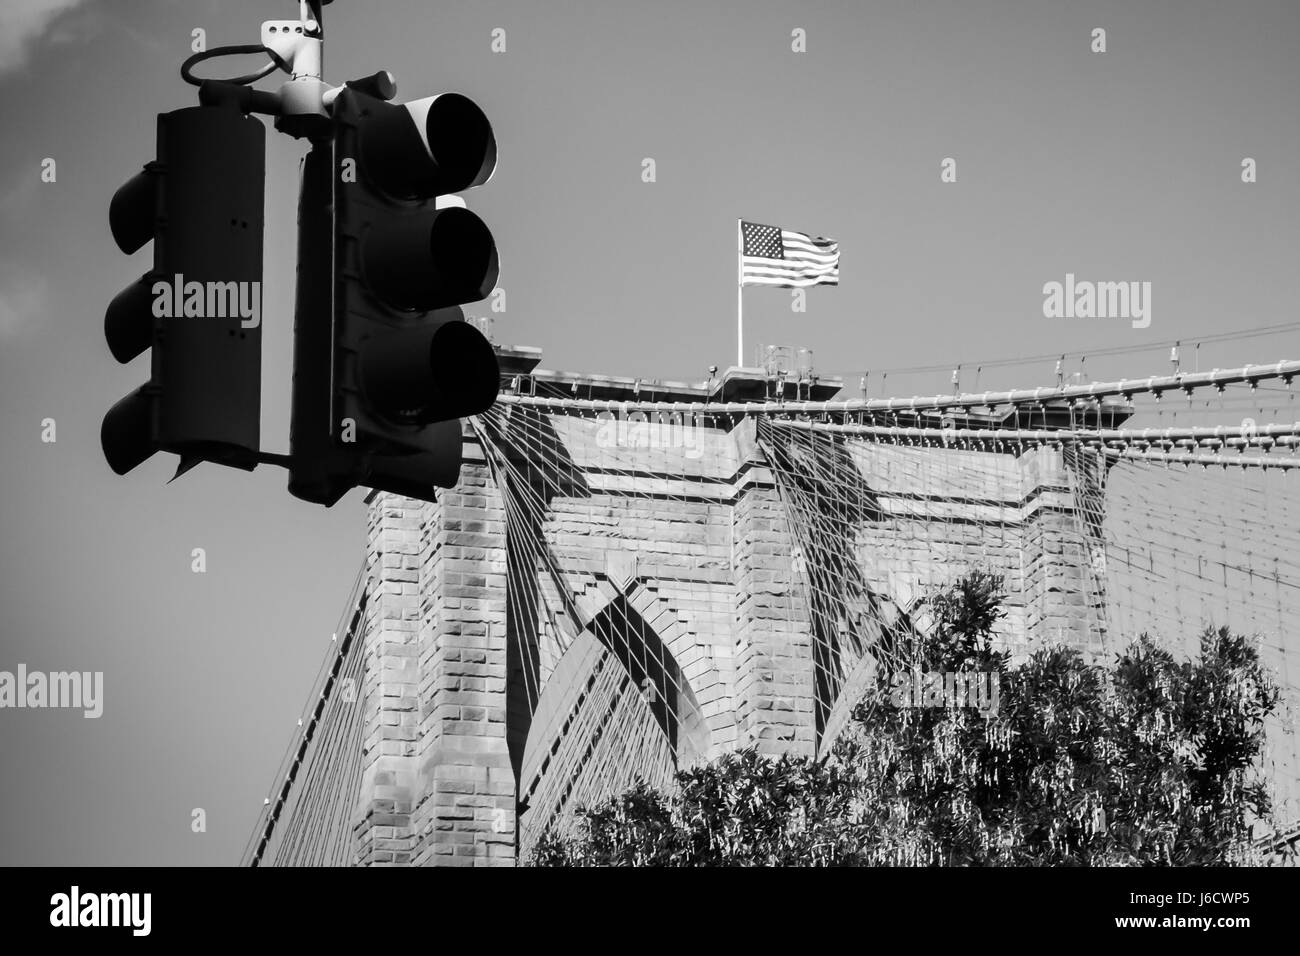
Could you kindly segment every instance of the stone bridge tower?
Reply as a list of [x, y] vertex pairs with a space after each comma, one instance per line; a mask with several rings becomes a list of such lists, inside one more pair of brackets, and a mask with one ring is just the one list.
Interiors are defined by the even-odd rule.
[[[665, 448], [637, 441], [583, 402], [773, 403], [776, 398], [828, 401], [840, 388], [840, 381], [775, 379], [762, 369], [733, 369], [702, 387], [539, 371], [537, 349], [500, 349], [503, 372], [518, 403], [503, 402], [480, 426], [467, 427], [461, 483], [431, 503], [378, 492], [369, 498], [370, 591], [365, 605], [362, 786], [353, 820], [356, 864], [512, 865], [547, 826], [561, 825], [574, 807], [641, 778], [664, 785], [677, 767], [742, 747], [814, 755], [828, 748], [874, 670], [866, 644], [900, 622], [924, 629], [920, 597], [974, 566], [1004, 575], [1009, 611], [1000, 636], [1018, 654], [1038, 641], [1059, 640], [1096, 652], [1105, 634], [1101, 524], [1105, 468], [1067, 447], [921, 447], [846, 436], [814, 445], [756, 413], [697, 416], [693, 447]], [[968, 410], [959, 426], [1055, 428], [1075, 420], [1068, 409]], [[545, 394], [573, 399], [570, 406], [529, 401]], [[1103, 408], [1093, 414], [1113, 425], [1124, 413]], [[935, 420], [893, 418], [899, 425], [938, 425]]]

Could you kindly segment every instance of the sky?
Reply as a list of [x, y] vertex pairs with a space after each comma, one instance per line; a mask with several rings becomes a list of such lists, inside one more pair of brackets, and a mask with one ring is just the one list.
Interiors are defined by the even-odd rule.
[[[465, 197], [497, 239], [507, 311], [493, 317], [497, 341], [542, 348], [544, 368], [687, 381], [736, 362], [736, 219], [743, 218], [837, 239], [842, 249], [840, 286], [810, 289], [802, 314], [783, 290], [744, 291], [745, 343], [809, 347], [819, 373], [868, 379], [871, 395], [946, 392], [958, 364], [964, 388], [1052, 385], [1054, 360], [974, 370], [985, 360], [1087, 350], [1148, 348], [1086, 362], [1090, 379], [1167, 371], [1168, 343], [1296, 321], [1295, 266], [1300, 250], [1300, 5], [1292, 1], [802, 0], [451, 0], [337, 1], [325, 9], [325, 79], [336, 83], [387, 68], [398, 78], [399, 101], [456, 89], [476, 100], [495, 125], [501, 160], [494, 179]], [[196, 103], [177, 71], [200, 27], [210, 46], [256, 42], [260, 21], [297, 16], [292, 0], [0, 0], [0, 522], [0, 669], [104, 671], [104, 716], [90, 721], [74, 711], [0, 710], [0, 863], [229, 865], [238, 861], [364, 555], [365, 510], [358, 490], [330, 510], [289, 497], [283, 471], [264, 465], [251, 474], [205, 465], [169, 485], [175, 462], [162, 454], [121, 479], [107, 468], [97, 436], [104, 411], [146, 379], [145, 358], [121, 368], [103, 341], [102, 313], [113, 296], [147, 268], [148, 251], [124, 257], [109, 236], [107, 208], [114, 191], [152, 157], [156, 114]], [[267, 128], [262, 441], [266, 451], [287, 452], [297, 175], [303, 144]], [[1086, 280], [1151, 282], [1151, 320], [1045, 318], [1043, 286], [1070, 274]], [[1298, 356], [1294, 333], [1208, 343], [1196, 358], [1203, 368]], [[254, 64], [246, 58], [205, 64], [209, 76]], [[208, 570], [192, 573], [191, 550], [202, 547]], [[1244, 158], [1255, 159], [1257, 182], [1242, 182]], [[194, 808], [205, 810], [206, 832], [191, 831]], [[42, 442], [43, 420], [56, 421], [56, 442]], [[1092, 51], [1094, 29], [1106, 30], [1106, 52]], [[941, 181], [943, 160], [955, 160], [956, 181]], [[55, 182], [42, 181], [43, 160], [55, 159]], [[805, 30], [806, 52], [793, 51], [793, 30]], [[505, 30], [505, 52], [492, 52], [496, 28]]]

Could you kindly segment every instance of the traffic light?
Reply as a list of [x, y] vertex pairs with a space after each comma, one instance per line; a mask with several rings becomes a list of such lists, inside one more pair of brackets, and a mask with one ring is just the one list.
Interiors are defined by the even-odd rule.
[[123, 364], [152, 348], [149, 381], [113, 406], [104, 418], [100, 436], [103, 450], [111, 469], [122, 476], [162, 449], [182, 456], [177, 476], [203, 459], [251, 471], [258, 461], [260, 401], [261, 303], [265, 129], [260, 121], [230, 107], [198, 106], [158, 115], [156, 159], [116, 192], [110, 206], [110, 230], [120, 250], [131, 255], [153, 240], [153, 268], [113, 299], [105, 314], [105, 333], [112, 355]]
[[[462, 207], [439, 208], [438, 197], [486, 183], [496, 165], [496, 141], [486, 116], [471, 100], [454, 92], [396, 106], [349, 84], [333, 102], [332, 150], [318, 143], [305, 161], [301, 218], [290, 489], [298, 497], [330, 505], [356, 484], [429, 500], [435, 487], [454, 487], [461, 471], [462, 418], [487, 411], [497, 399], [500, 374], [495, 350], [479, 330], [464, 321], [460, 305], [485, 298], [495, 286], [499, 262], [492, 234], [476, 215]], [[322, 244], [325, 204], [332, 206], [332, 247]], [[333, 274], [332, 295], [321, 295], [318, 273]], [[327, 332], [319, 320], [326, 306], [333, 320]], [[384, 87], [371, 78], [366, 88]]]

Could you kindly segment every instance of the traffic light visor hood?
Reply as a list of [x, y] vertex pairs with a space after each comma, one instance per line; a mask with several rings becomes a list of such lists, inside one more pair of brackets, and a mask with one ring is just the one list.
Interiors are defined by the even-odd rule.
[[158, 449], [152, 439], [152, 403], [142, 387], [115, 404], [104, 417], [101, 428], [101, 446], [110, 468], [118, 475], [125, 475], [153, 455]]
[[137, 251], [154, 238], [157, 188], [157, 176], [147, 169], [136, 175], [116, 191], [110, 204], [109, 218], [112, 235], [119, 248], [128, 255]]
[[491, 125], [483, 111], [470, 98], [458, 93], [446, 93], [412, 102], [406, 105], [418, 129], [423, 129], [425, 146], [439, 168], [442, 185], [437, 194], [457, 192], [486, 183], [495, 170], [497, 157], [496, 141]]
[[486, 183], [496, 166], [496, 144], [491, 125], [484, 113], [473, 101], [459, 93], [445, 93], [399, 106], [379, 105], [365, 118], [360, 127], [362, 162], [368, 176], [389, 196], [399, 199], [424, 199], [457, 192]]
[[146, 274], [139, 280], [126, 288], [113, 299], [106, 311], [105, 318], [105, 336], [113, 356], [121, 363], [127, 363], [151, 347], [154, 335], [152, 308], [154, 299], [151, 289], [150, 275]]

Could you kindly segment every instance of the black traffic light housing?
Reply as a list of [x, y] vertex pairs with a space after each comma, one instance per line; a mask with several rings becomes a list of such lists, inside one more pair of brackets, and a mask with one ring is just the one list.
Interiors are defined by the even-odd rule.
[[[305, 164], [300, 226], [300, 280], [295, 342], [294, 425], [291, 434], [290, 492], [328, 506], [357, 484], [431, 501], [435, 487], [454, 487], [460, 475], [463, 418], [486, 411], [497, 398], [500, 374], [494, 349], [478, 329], [463, 321], [460, 305], [485, 298], [495, 286], [499, 267], [494, 237], [476, 215], [461, 207], [438, 208], [437, 197], [486, 183], [496, 165], [496, 142], [487, 118], [471, 100], [455, 92], [397, 106], [348, 86], [334, 100], [332, 150], [317, 143]], [[332, 247], [327, 251], [317, 240], [325, 218], [319, 210], [329, 196], [332, 213]], [[334, 282], [327, 300], [309, 276], [327, 269]], [[327, 334], [320, 326], [320, 315], [327, 304], [333, 321]]]
[[153, 268], [114, 299], [105, 314], [105, 333], [111, 353], [123, 364], [152, 348], [149, 381], [112, 407], [103, 420], [100, 440], [109, 466], [124, 475], [162, 449], [182, 456], [177, 475], [203, 459], [251, 471], [257, 465], [260, 421], [261, 301], [265, 128], [260, 121], [230, 107], [197, 106], [158, 115], [156, 159], [115, 193], [109, 213], [111, 231], [119, 249], [131, 255], [153, 240]]

